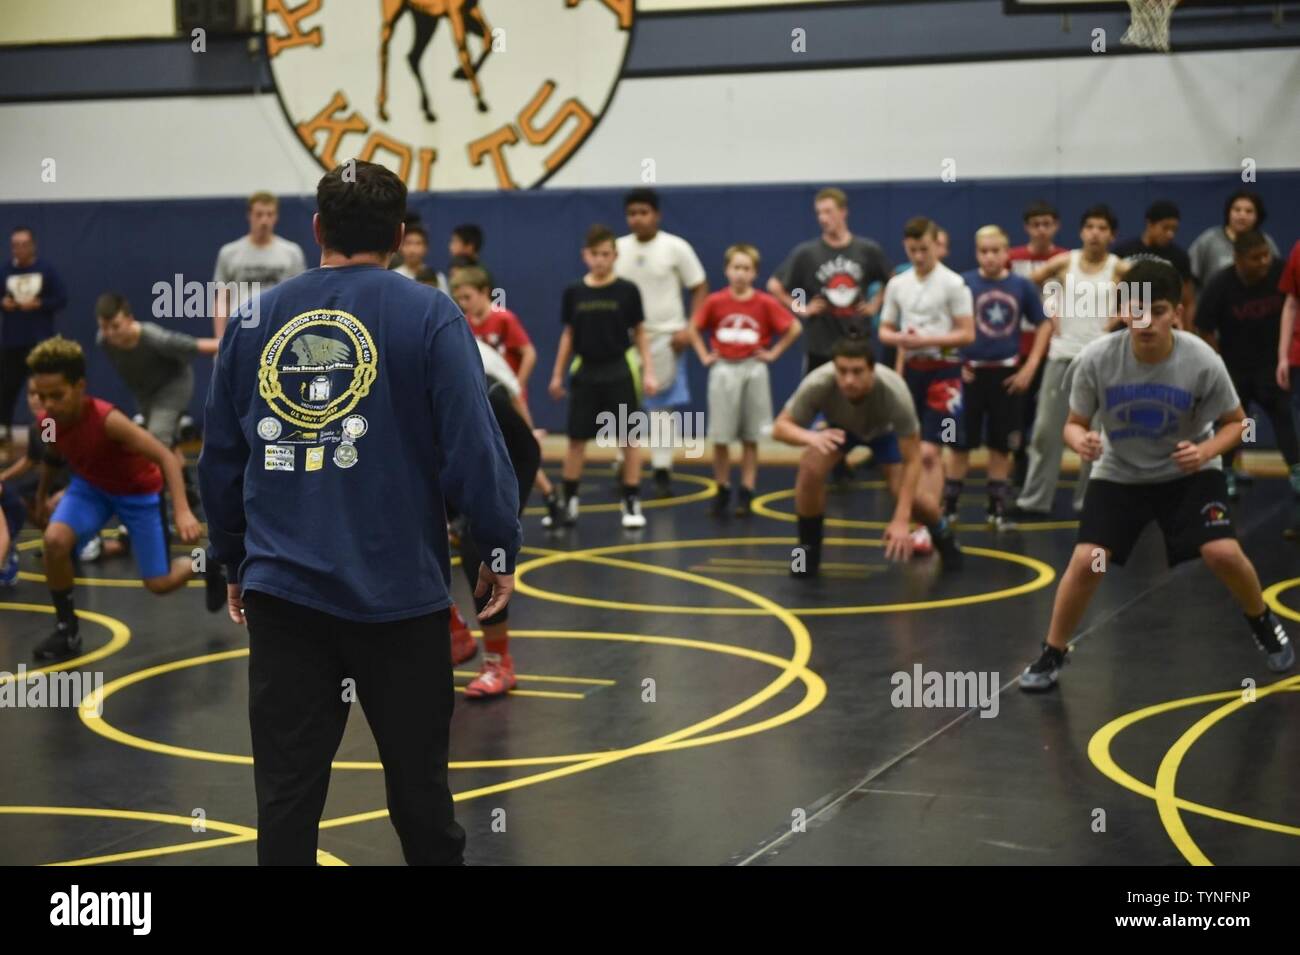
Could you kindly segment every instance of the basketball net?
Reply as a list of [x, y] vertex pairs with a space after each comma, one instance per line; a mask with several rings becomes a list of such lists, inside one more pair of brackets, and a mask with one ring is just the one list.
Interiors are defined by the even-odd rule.
[[1131, 13], [1131, 24], [1121, 38], [1121, 43], [1165, 52], [1169, 51], [1170, 22], [1173, 10], [1178, 4], [1179, 0], [1127, 0]]

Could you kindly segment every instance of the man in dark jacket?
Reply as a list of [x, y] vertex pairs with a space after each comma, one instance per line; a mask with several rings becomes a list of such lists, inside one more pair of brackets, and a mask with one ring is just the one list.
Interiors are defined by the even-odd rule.
[[408, 864], [460, 864], [466, 835], [455, 820], [447, 779], [448, 737], [453, 698], [449, 643], [449, 562], [444, 501], [465, 516], [484, 563], [477, 579], [483, 619], [497, 614], [509, 600], [520, 537], [517, 481], [487, 398], [481, 360], [468, 325], [446, 294], [388, 271], [385, 264], [402, 239], [407, 189], [395, 175], [378, 165], [352, 160], [321, 178], [313, 233], [322, 249], [321, 265], [263, 293], [248, 319], [227, 326], [209, 390], [199, 476], [212, 547], [228, 571], [230, 616], [248, 625], [250, 642], [250, 711], [258, 808], [258, 856], [260, 864], [312, 864], [332, 763], [353, 701], [360, 700], [385, 766], [388, 807]]

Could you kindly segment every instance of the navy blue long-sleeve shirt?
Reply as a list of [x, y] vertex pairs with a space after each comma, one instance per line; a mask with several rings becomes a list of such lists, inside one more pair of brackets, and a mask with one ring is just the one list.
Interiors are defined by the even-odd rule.
[[222, 340], [206, 404], [199, 482], [214, 554], [244, 590], [257, 590], [351, 620], [381, 622], [426, 614], [449, 606], [449, 559], [444, 498], [467, 518], [484, 560], [500, 559], [511, 573], [521, 541], [517, 482], [486, 394], [482, 362], [468, 323], [446, 294], [374, 265], [313, 269], [268, 290], [256, 299], [255, 317], [232, 318]]
[[49, 263], [37, 257], [29, 266], [16, 266], [10, 258], [0, 263], [0, 295], [10, 296], [21, 302], [33, 298], [40, 300], [40, 307], [31, 310], [15, 309], [0, 309], [0, 344], [7, 348], [30, 347], [54, 335], [54, 318], [67, 304], [66, 290], [58, 273]]

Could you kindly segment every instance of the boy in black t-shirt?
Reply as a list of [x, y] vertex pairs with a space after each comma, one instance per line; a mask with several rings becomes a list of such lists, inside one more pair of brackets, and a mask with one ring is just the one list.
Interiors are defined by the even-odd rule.
[[640, 294], [635, 284], [617, 277], [612, 269], [617, 254], [614, 234], [604, 226], [594, 225], [588, 232], [582, 253], [588, 274], [565, 290], [562, 307], [563, 330], [548, 392], [557, 400], [565, 396], [564, 371], [574, 356], [567, 430], [569, 441], [562, 471], [566, 522], [573, 525], [578, 515], [578, 488], [588, 440], [616, 436], [616, 445], [625, 447], [623, 469], [622, 527], [632, 529], [646, 526], [639, 499], [640, 467], [638, 424], [644, 425], [637, 384], [638, 373], [629, 354], [629, 342], [634, 343], [641, 362], [641, 385], [648, 396], [658, 390], [650, 362]]
[[[1275, 378], [1284, 296], [1278, 287], [1283, 263], [1274, 257], [1263, 233], [1253, 230], [1239, 234], [1234, 241], [1234, 263], [1211, 276], [1202, 292], [1195, 317], [1195, 329], [1219, 350], [1244, 408], [1248, 409], [1253, 401], [1267, 413], [1275, 431], [1278, 449], [1286, 462], [1293, 491], [1300, 496], [1300, 452], [1288, 393], [1280, 388]], [[1224, 466], [1230, 498], [1238, 496], [1232, 463], [1233, 451], [1225, 454]]]

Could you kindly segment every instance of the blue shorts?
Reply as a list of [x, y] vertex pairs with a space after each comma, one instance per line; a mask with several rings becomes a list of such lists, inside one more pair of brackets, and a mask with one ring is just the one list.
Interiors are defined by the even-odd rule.
[[851, 431], [845, 430], [846, 440], [841, 450], [846, 455], [855, 448], [859, 446], [866, 446], [872, 452], [871, 463], [876, 464], [897, 464], [903, 462], [896, 433], [888, 432], [870, 440], [865, 440]]
[[170, 553], [163, 513], [163, 505], [160, 493], [114, 495], [103, 491], [74, 475], [56, 507], [50, 523], [62, 523], [70, 527], [76, 535], [78, 549], [93, 538], [115, 512], [130, 534], [131, 544], [142, 580], [165, 576], [170, 572]]
[[921, 440], [926, 443], [961, 447], [965, 440], [961, 429], [964, 423], [963, 404], [963, 384], [960, 364], [953, 362], [919, 367], [904, 365], [904, 379], [912, 395], [921, 428]]

